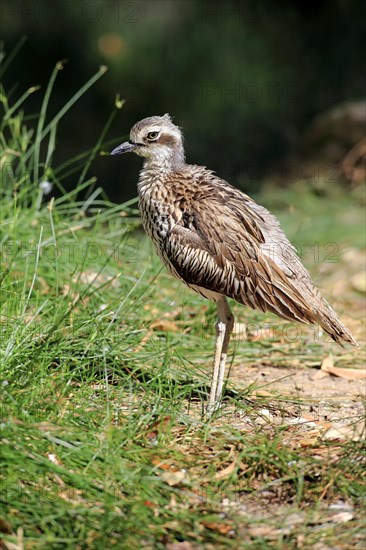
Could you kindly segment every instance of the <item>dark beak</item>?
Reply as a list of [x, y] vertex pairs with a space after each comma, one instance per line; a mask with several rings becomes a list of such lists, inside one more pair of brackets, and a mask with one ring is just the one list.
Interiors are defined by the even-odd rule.
[[113, 152], [109, 153], [112, 155], [124, 154], [122, 153], [132, 152], [137, 146], [137, 144], [130, 142], [125, 142], [121, 144], [111, 151]]

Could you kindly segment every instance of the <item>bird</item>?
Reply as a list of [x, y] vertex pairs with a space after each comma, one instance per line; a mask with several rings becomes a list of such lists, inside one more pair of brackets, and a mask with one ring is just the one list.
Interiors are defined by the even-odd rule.
[[217, 303], [216, 340], [211, 385], [206, 414], [214, 413], [221, 405], [229, 340], [235, 324], [227, 297], [261, 312], [271, 312], [284, 319], [309, 324], [317, 324], [339, 344], [346, 343], [358, 346], [350, 331], [343, 325], [332, 308], [323, 297], [312, 281], [311, 276], [301, 262], [296, 250], [285, 235], [277, 218], [266, 209], [240, 190], [219, 177], [215, 172], [205, 167], [186, 163], [182, 129], [173, 122], [169, 114], [161, 116], [150, 116], [136, 123], [130, 131], [130, 139], [113, 149], [111, 156], [132, 152], [144, 158], [137, 186], [140, 212], [144, 229], [153, 242], [159, 256], [172, 275], [203, 297]]

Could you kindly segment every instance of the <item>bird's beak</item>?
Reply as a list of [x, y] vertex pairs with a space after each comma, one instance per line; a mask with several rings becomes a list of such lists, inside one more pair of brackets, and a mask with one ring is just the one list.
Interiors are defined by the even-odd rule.
[[124, 142], [112, 150], [111, 155], [116, 155], [134, 151], [134, 150], [137, 146], [137, 144], [132, 142]]

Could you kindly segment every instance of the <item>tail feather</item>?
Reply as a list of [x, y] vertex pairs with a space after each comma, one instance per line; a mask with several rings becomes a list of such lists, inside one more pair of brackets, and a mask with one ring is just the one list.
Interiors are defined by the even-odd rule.
[[359, 347], [358, 343], [354, 338], [351, 333], [341, 322], [337, 316], [335, 312], [328, 303], [324, 301], [324, 309], [318, 312], [317, 322], [323, 329], [334, 341], [343, 346], [343, 343], [348, 343], [354, 346]]

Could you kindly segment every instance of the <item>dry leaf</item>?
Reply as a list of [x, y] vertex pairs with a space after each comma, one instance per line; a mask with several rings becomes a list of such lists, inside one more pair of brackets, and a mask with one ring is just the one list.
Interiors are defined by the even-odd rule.
[[178, 542], [168, 543], [165, 545], [166, 550], [199, 550], [199, 546], [193, 543], [186, 541], [182, 542]]
[[134, 348], [133, 352], [135, 353], [139, 352], [143, 348], [150, 338], [152, 334], [152, 331], [149, 329], [143, 338], [138, 346]]
[[362, 379], [366, 379], [366, 370], [347, 368], [335, 367], [333, 362], [333, 358], [331, 356], [327, 356], [322, 360], [321, 370], [330, 374], [346, 379], [351, 380]]
[[4, 542], [0, 539], [0, 548], [3, 550], [24, 550], [24, 534], [23, 529], [24, 528], [20, 527], [17, 530], [17, 535], [16, 533], [17, 540], [16, 542], [12, 542], [8, 541]]
[[247, 464], [241, 461], [240, 461], [238, 465], [241, 471], [245, 473], [250, 469], [250, 466]]
[[319, 443], [318, 438], [319, 437], [314, 437], [312, 438], [304, 438], [299, 441], [299, 445], [302, 447], [311, 447]]
[[175, 486], [180, 484], [185, 480], [187, 476], [187, 472], [184, 469], [173, 472], [163, 472], [160, 476], [161, 479], [170, 486]]
[[272, 526], [263, 524], [259, 524], [257, 525], [253, 525], [249, 527], [249, 531], [251, 535], [251, 536], [258, 537], [264, 537], [262, 538], [272, 537], [278, 534], [278, 529], [277, 529]]
[[237, 467], [236, 460], [233, 461], [233, 462], [223, 469], [219, 471], [215, 474], [215, 478], [216, 480], [220, 480], [225, 478], [231, 475]]
[[146, 506], [150, 508], [155, 508], [157, 506], [156, 503], [153, 502], [149, 500], [145, 500], [144, 499], [143, 504]]
[[167, 471], [177, 471], [177, 469], [179, 469], [175, 464], [167, 462], [163, 462], [161, 458], [157, 457], [153, 457], [155, 458], [152, 458], [151, 463], [156, 466], [160, 469]]
[[24, 548], [23, 544], [21, 545], [9, 541], [3, 542], [0, 538], [0, 550], [24, 550]]
[[327, 430], [322, 436], [324, 439], [333, 440], [337, 439], [344, 440], [358, 441], [365, 438], [365, 426], [364, 422], [359, 422], [359, 423], [346, 426], [332, 427]]
[[354, 516], [353, 513], [352, 513], [348, 511], [341, 511], [343, 512], [338, 512], [338, 513], [330, 517], [329, 520], [334, 523], [344, 523], [352, 520]]
[[310, 377], [312, 381], [320, 380], [324, 378], [328, 378], [330, 375], [330, 373], [323, 370], [318, 370], [314, 375]]
[[327, 355], [322, 361], [321, 366], [321, 370], [325, 372], [329, 373], [329, 370], [327, 369], [330, 369], [334, 367], [334, 363], [333, 358], [331, 355]]
[[167, 332], [176, 332], [180, 329], [179, 328], [176, 322], [168, 320], [164, 320], [162, 319], [154, 322], [150, 325], [151, 329], [158, 331]]
[[202, 525], [206, 528], [220, 533], [221, 534], [226, 535], [230, 533], [230, 532], [234, 533], [234, 529], [233, 525], [229, 524], [219, 523], [221, 522], [215, 522], [201, 521]]

